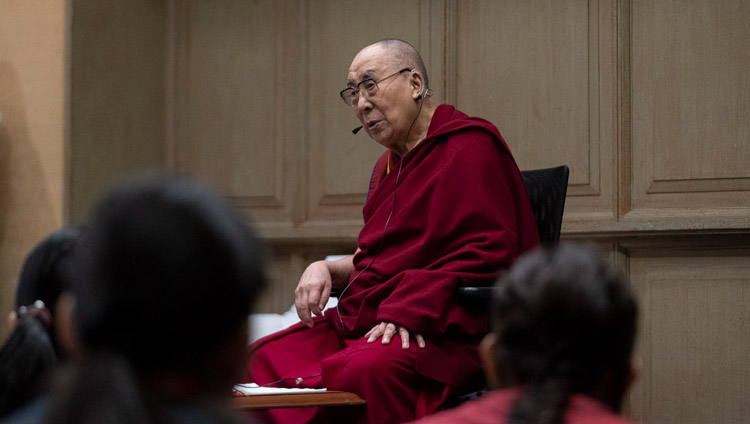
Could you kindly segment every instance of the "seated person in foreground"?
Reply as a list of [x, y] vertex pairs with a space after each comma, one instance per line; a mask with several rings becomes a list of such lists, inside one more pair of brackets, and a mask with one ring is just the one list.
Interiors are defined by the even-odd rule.
[[631, 357], [636, 333], [637, 305], [628, 285], [603, 257], [591, 248], [574, 245], [562, 245], [557, 249], [540, 249], [522, 258], [495, 286], [491, 310], [493, 331], [482, 341], [481, 352], [488, 382], [497, 388], [477, 400], [420, 420], [419, 424], [465, 423], [568, 424], [625, 424], [631, 422], [617, 416], [625, 393], [634, 376], [631, 365]]
[[61, 295], [72, 287], [72, 281], [75, 277], [74, 254], [75, 247], [81, 236], [81, 230], [76, 228], [62, 228], [47, 236], [33, 248], [23, 263], [16, 290], [15, 311], [10, 314], [9, 321], [12, 332], [0, 352], [0, 418], [19, 408], [43, 391], [50, 373], [65, 356], [64, 342], [56, 337], [60, 332], [56, 316]]
[[[488, 330], [486, 314], [468, 309], [456, 301], [453, 294], [458, 286], [490, 286], [499, 270], [508, 268], [519, 255], [538, 245], [538, 233], [520, 171], [496, 127], [483, 119], [469, 117], [450, 106], [432, 104], [425, 65], [415, 48], [402, 40], [383, 40], [361, 49], [349, 67], [347, 87], [339, 93], [372, 139], [388, 149], [375, 164], [356, 253], [340, 260], [315, 262], [305, 270], [295, 292], [295, 303], [301, 323], [253, 343], [246, 381], [279, 387], [324, 388], [354, 392], [368, 402], [360, 417], [348, 410], [347, 422], [394, 423], [407, 421], [435, 412], [451, 391], [480, 369], [478, 343]], [[269, 410], [269, 421], [299, 423], [321, 419], [324, 412], [312, 408]], [[344, 290], [337, 307], [321, 313], [333, 287]]]
[[87, 233], [81, 241], [79, 260], [81, 275], [74, 287], [75, 304], [72, 317], [80, 345], [71, 367], [59, 376], [53, 393], [18, 413], [12, 423], [54, 422], [59, 423], [230, 423], [240, 419], [231, 408], [232, 387], [239, 381], [244, 365], [248, 334], [247, 317], [264, 281], [260, 243], [241, 217], [219, 196], [208, 190], [180, 180], [165, 177], [135, 181], [115, 189], [99, 204]]

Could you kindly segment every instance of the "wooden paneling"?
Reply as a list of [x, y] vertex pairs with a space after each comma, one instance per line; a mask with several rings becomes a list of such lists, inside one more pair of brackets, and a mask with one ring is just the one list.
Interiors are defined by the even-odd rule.
[[538, 168], [567, 164], [571, 169], [565, 225], [580, 225], [581, 219], [590, 225], [592, 221], [615, 221], [616, 138], [615, 116], [616, 104], [616, 22], [613, 1], [582, 0], [563, 2], [538, 1], [483, 1], [461, 2], [458, 8], [457, 106], [468, 113], [488, 118], [498, 126], [522, 169]]
[[393, 37], [411, 40], [425, 53], [428, 64], [434, 64], [438, 73], [432, 86], [442, 86], [443, 44], [439, 36], [444, 24], [444, 9], [441, 2], [425, 1], [362, 3], [331, 1], [312, 4], [295, 1], [224, 2], [219, 9], [212, 2], [170, 1], [170, 52], [169, 159], [178, 172], [213, 181], [257, 222], [263, 234], [272, 239], [355, 239], [361, 224], [361, 214], [372, 166], [384, 149], [361, 133], [356, 137], [350, 130], [359, 124], [351, 111], [337, 95], [344, 85], [349, 64], [360, 48], [379, 39]]
[[305, 85], [297, 70], [304, 69], [304, 27], [306, 7], [301, 2], [268, 1], [249, 3], [242, 1], [222, 2], [221, 8], [212, 2], [171, 1], [171, 40], [170, 122], [169, 159], [177, 172], [211, 181], [235, 201], [238, 206], [250, 213], [263, 229], [286, 228], [294, 225], [294, 203], [296, 182], [299, 178], [296, 152], [300, 139], [304, 139], [303, 125]]
[[630, 396], [630, 411], [638, 421], [656, 423], [729, 423], [750, 422], [747, 406], [747, 398], [750, 388], [750, 337], [750, 252], [721, 250], [709, 251], [663, 251], [644, 250], [631, 252], [630, 273], [641, 309], [641, 321], [637, 361], [640, 366], [640, 376]]
[[70, 160], [68, 172], [68, 193], [70, 205], [70, 220], [77, 223], [85, 222], [95, 202], [110, 185], [134, 173], [161, 167], [164, 163], [165, 112], [165, 31], [166, 8], [163, 3], [146, 0], [125, 2], [81, 0], [69, 3], [70, 22], [68, 67], [67, 132]]
[[[630, 27], [632, 141], [632, 208], [636, 215], [650, 213], [649, 209], [673, 208], [671, 215], [679, 216], [698, 209], [706, 221], [731, 219], [732, 215], [741, 222], [725, 224], [747, 227], [750, 204], [750, 89], [750, 51], [746, 47], [750, 32], [750, 3], [743, 0], [727, 0], [719, 3], [708, 0], [694, 1], [683, 4], [677, 2], [632, 0]], [[733, 212], [725, 209], [743, 207]]]

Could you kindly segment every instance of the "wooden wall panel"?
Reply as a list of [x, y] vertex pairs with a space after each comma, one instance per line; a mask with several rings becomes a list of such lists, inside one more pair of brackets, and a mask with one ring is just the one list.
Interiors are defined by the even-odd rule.
[[[686, 4], [633, 0], [630, 14], [631, 44], [630, 48], [632, 100], [632, 202], [633, 216], [648, 215], [650, 209], [674, 208], [671, 215], [689, 215], [700, 209], [700, 215], [709, 223], [728, 222], [720, 225], [746, 227], [750, 222], [750, 118], [750, 74], [746, 71], [750, 65], [750, 51], [746, 47], [750, 32], [750, 3], [743, 0], [727, 0], [719, 3], [708, 0], [693, 1]], [[733, 211], [725, 208], [739, 208]]]
[[248, 3], [244, 1], [222, 2], [222, 8], [211, 2], [171, 1], [171, 85], [169, 159], [177, 172], [211, 181], [233, 199], [237, 205], [252, 215], [266, 233], [274, 234], [294, 226], [294, 204], [297, 175], [297, 141], [305, 136], [302, 123], [305, 89], [304, 82], [297, 71], [304, 68], [304, 21], [306, 7], [301, 2], [267, 1]]
[[699, 423], [748, 422], [747, 399], [750, 389], [750, 338], [750, 252], [741, 250], [686, 251], [643, 250], [631, 252], [630, 273], [641, 309], [641, 323], [637, 358], [641, 368], [639, 379], [630, 396], [630, 410], [635, 418], [642, 422], [663, 423]]
[[[213, 3], [172, 0], [171, 5], [171, 72], [169, 120], [170, 132], [169, 157], [176, 171], [214, 182], [258, 222], [263, 234], [274, 240], [324, 239], [329, 238], [353, 240], [362, 224], [361, 214], [372, 166], [384, 149], [362, 133], [355, 137], [350, 130], [359, 124], [352, 112], [337, 96], [344, 84], [349, 64], [358, 50], [367, 44], [389, 36], [413, 41], [425, 54], [427, 61], [441, 71], [444, 62], [440, 30], [444, 24], [444, 9], [441, 1], [393, 1], [389, 4], [337, 1], [317, 2], [313, 8], [305, 2], [292, 1], [226, 2], [219, 9]], [[442, 86], [444, 79], [440, 72], [433, 81]]]
[[488, 118], [499, 127], [522, 169], [538, 168], [567, 164], [571, 169], [566, 210], [566, 231], [579, 231], [581, 219], [588, 225], [593, 221], [613, 221], [615, 217], [616, 137], [615, 117], [616, 103], [616, 22], [613, 1], [582, 0], [565, 2], [540, 1], [483, 1], [461, 2], [458, 7], [457, 95], [456, 104], [467, 113]]
[[70, 160], [66, 175], [67, 193], [69, 200], [69, 222], [84, 223], [97, 199], [113, 184], [135, 173], [162, 167], [164, 163], [165, 113], [166, 4], [145, 0], [127, 2], [80, 0], [68, 3], [70, 24], [68, 45], [66, 117], [66, 135]]

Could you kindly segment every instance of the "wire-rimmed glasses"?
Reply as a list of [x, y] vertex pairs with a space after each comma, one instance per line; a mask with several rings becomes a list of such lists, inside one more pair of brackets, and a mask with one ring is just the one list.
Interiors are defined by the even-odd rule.
[[345, 103], [350, 106], [357, 103], [360, 92], [366, 98], [372, 97], [378, 93], [378, 83], [382, 82], [392, 77], [400, 74], [406, 71], [411, 71], [411, 68], [404, 68], [377, 81], [370, 77], [365, 79], [356, 85], [356, 87], [348, 87], [340, 92], [340, 96]]

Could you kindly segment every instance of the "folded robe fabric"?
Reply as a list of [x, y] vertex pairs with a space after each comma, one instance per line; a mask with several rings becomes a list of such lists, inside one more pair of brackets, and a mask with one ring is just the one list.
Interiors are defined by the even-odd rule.
[[483, 119], [470, 117], [448, 105], [441, 105], [436, 110], [425, 139], [402, 158], [386, 152], [376, 165], [367, 202], [363, 210], [365, 224], [358, 238], [359, 251], [354, 258], [355, 269], [350, 278], [351, 284], [340, 301], [339, 308], [327, 311], [326, 316], [339, 326], [343, 323], [344, 338], [359, 338], [381, 321], [399, 324], [424, 337], [427, 343], [417, 362], [417, 373], [456, 386], [480, 368], [476, 346], [487, 330], [487, 317], [484, 311], [470, 310], [456, 300], [454, 293], [458, 286], [491, 286], [499, 271], [508, 268], [518, 256], [539, 244], [537, 229], [521, 174], [506, 144], [495, 126]]

